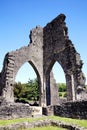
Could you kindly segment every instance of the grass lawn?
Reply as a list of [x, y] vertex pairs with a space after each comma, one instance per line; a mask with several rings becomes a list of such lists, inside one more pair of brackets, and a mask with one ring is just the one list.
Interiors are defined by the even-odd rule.
[[26, 122], [30, 122], [37, 121], [45, 119], [46, 118], [40, 117], [42, 118], [22, 118], [14, 119], [4, 120], [0, 120], [0, 126], [4, 126], [18, 123]]
[[[46, 119], [53, 119], [53, 120], [66, 122], [72, 124], [76, 124], [85, 128], [87, 128], [87, 120], [83, 120], [75, 119], [67, 118], [55, 116], [46, 116], [48, 117], [34, 118], [23, 118], [8, 120], [0, 120], [0, 126], [4, 126], [14, 124], [15, 123], [28, 122], [38, 121]], [[56, 130], [56, 129], [57, 128], [53, 129]], [[32, 128], [31, 130], [33, 130]], [[41, 129], [42, 129], [42, 128], [41, 127]], [[36, 130], [36, 129], [35, 128], [35, 130]]]
[[59, 95], [61, 95], [60, 98], [64, 98], [64, 96], [66, 92], [59, 92]]
[[47, 126], [45, 127], [39, 127], [26, 129], [21, 129], [24, 130], [67, 130], [67, 129], [55, 127], [53, 126]]
[[87, 120], [83, 120], [77, 119], [67, 118], [55, 116], [51, 116], [47, 118], [60, 121], [63, 121], [67, 123], [74, 124], [78, 125], [82, 127], [87, 128]]

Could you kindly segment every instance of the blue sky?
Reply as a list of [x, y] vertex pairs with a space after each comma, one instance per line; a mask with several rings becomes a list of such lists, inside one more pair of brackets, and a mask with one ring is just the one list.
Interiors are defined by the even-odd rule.
[[[86, 55], [87, 49], [87, 4], [87, 0], [71, 0], [73, 1], [67, 0], [22, 0], [0, 0], [0, 71], [2, 70], [2, 66], [4, 57], [6, 53], [19, 48], [23, 46], [25, 46], [29, 44], [29, 36], [30, 30], [36, 26], [37, 25], [39, 25], [43, 27], [49, 22], [61, 13], [64, 13], [66, 16], [66, 23], [68, 27], [68, 33], [69, 37], [72, 41], [76, 49], [80, 54], [84, 64], [83, 67], [83, 71], [86, 77], [87, 77], [87, 53]], [[23, 69], [20, 73], [18, 79], [16, 80], [26, 80], [28, 75], [33, 78], [34, 76], [33, 74], [32, 76], [31, 67], [30, 69], [28, 68], [27, 70], [28, 65], [26, 64]], [[57, 82], [64, 82], [64, 74], [62, 69], [60, 69], [60, 67], [58, 64], [54, 66], [56, 69], [54, 70], [55, 74], [54, 74], [57, 79], [58, 79]], [[26, 75], [26, 79], [23, 78], [24, 70], [27, 74]]]

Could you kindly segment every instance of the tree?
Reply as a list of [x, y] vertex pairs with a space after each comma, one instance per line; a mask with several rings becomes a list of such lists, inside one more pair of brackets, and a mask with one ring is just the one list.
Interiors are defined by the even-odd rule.
[[21, 84], [20, 82], [16, 83], [14, 85], [14, 96], [18, 98], [21, 98], [25, 92], [26, 91], [26, 87], [25, 84]]
[[28, 84], [27, 82], [26, 87], [28, 88], [27, 91], [29, 88], [29, 93], [27, 93], [28, 98], [30, 98], [32, 100], [38, 100], [39, 98], [39, 93], [38, 80], [37, 79], [31, 80], [29, 78]]
[[59, 92], [66, 92], [66, 84], [64, 83], [59, 83], [57, 84]]
[[39, 93], [38, 80], [37, 79], [31, 80], [29, 79], [28, 83], [24, 84], [19, 83], [21, 82], [15, 83], [14, 88], [14, 96], [19, 100], [23, 100], [21, 101], [25, 100], [27, 101], [28, 100], [35, 100], [33, 101], [39, 100]]
[[67, 95], [66, 84], [64, 83], [57, 83], [57, 85], [59, 93], [59, 97], [63, 98], [66, 97], [67, 97]]

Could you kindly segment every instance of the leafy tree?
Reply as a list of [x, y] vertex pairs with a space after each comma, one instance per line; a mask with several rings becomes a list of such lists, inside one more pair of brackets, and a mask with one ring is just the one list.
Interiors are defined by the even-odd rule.
[[21, 98], [25, 92], [26, 91], [26, 87], [25, 84], [21, 84], [20, 82], [16, 83], [14, 85], [14, 96], [18, 98]]
[[14, 96], [19, 100], [23, 100], [21, 101], [26, 100], [36, 100], [34, 101], [39, 100], [39, 94], [38, 81], [37, 79], [31, 80], [29, 79], [28, 83], [24, 84], [19, 83], [21, 82], [15, 83], [14, 88]]
[[66, 90], [67, 92], [66, 88], [66, 84], [64, 83], [57, 83], [57, 85], [59, 93], [59, 97], [63, 98], [66, 97], [67, 97], [67, 93]]
[[38, 80], [36, 79], [32, 80], [29, 80], [27, 84], [26, 85], [27, 90], [25, 94], [26, 94], [27, 98], [30, 100], [38, 100], [39, 96], [39, 91], [38, 84]]
[[66, 92], [66, 84], [64, 83], [59, 83], [57, 84], [59, 92]]

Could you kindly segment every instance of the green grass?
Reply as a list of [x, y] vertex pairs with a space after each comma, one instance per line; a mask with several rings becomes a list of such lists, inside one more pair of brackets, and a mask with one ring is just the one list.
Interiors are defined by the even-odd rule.
[[79, 126], [87, 128], [87, 120], [83, 120], [75, 119], [67, 118], [55, 116], [51, 116], [47, 118], [60, 121], [63, 121], [67, 123], [79, 125]]
[[67, 92], [59, 92], [59, 96], [60, 98], [64, 98], [66, 93]]
[[[8, 120], [0, 120], [0, 126], [4, 126], [9, 125], [16, 123], [29, 122], [37, 121], [47, 119], [52, 119], [57, 121], [61, 121], [72, 124], [76, 124], [82, 127], [87, 128], [87, 120], [83, 120], [75, 119], [67, 118], [55, 116], [48, 116], [48, 117], [34, 118], [23, 118]], [[35, 130], [36, 130], [36, 129], [35, 128]]]
[[63, 128], [60, 128], [52, 126], [47, 126], [45, 127], [39, 127], [26, 129], [21, 129], [24, 130], [67, 130]]
[[59, 92], [59, 96], [61, 94], [60, 98], [64, 98], [64, 96], [66, 92]]
[[4, 126], [9, 125], [16, 123], [29, 122], [37, 121], [45, 119], [46, 118], [43, 117], [39, 118], [21, 118], [8, 120], [0, 120], [0, 126]]

